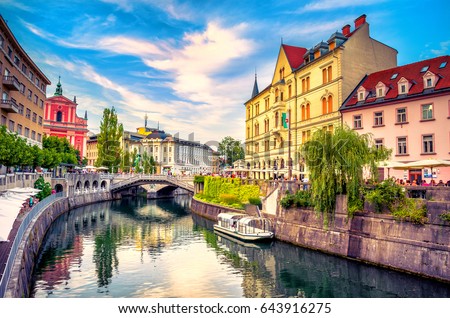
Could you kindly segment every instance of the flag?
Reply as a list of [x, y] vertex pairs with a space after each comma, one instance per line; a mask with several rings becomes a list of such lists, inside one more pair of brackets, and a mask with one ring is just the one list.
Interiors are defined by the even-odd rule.
[[289, 113], [282, 113], [282, 119], [283, 127], [288, 129], [289, 127]]

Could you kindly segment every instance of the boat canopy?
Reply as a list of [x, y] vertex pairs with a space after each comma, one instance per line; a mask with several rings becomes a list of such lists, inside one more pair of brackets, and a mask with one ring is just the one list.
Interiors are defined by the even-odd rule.
[[243, 218], [247, 216], [247, 214], [237, 213], [221, 213], [219, 214], [218, 215], [218, 219], [226, 220], [239, 219]]

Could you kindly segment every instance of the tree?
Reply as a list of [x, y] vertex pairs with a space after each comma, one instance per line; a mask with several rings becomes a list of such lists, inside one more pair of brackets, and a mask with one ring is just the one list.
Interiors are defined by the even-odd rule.
[[96, 164], [98, 166], [103, 166], [108, 167], [110, 172], [117, 172], [120, 165], [121, 157], [121, 139], [123, 135], [123, 125], [118, 123], [118, 116], [113, 106], [111, 109], [104, 109], [103, 116], [100, 126], [100, 132], [98, 136], [98, 142], [97, 146], [98, 150], [98, 156]]
[[40, 192], [36, 194], [36, 196], [40, 201], [51, 194], [51, 185], [49, 182], [45, 182], [44, 178], [41, 175], [36, 181], [34, 184], [34, 188], [42, 190]]
[[245, 155], [244, 150], [239, 140], [236, 140], [229, 136], [228, 136], [224, 138], [223, 139], [219, 144], [218, 150], [221, 156], [225, 157], [225, 163], [229, 165], [232, 165], [236, 160], [243, 159]]
[[360, 190], [363, 183], [363, 171], [364, 167], [370, 167], [373, 177], [377, 176], [376, 162], [389, 158], [391, 151], [385, 148], [377, 149], [373, 144], [372, 137], [369, 133], [360, 135], [347, 126], [335, 128], [334, 133], [321, 130], [317, 130], [313, 135], [310, 141], [306, 142], [301, 149], [301, 153], [310, 172], [309, 179], [311, 183], [312, 197], [314, 207], [324, 215], [324, 221], [328, 223], [328, 218], [333, 214], [336, 201], [336, 195], [341, 194], [346, 194], [348, 198], [349, 213], [353, 212], [361, 206], [361, 195]]

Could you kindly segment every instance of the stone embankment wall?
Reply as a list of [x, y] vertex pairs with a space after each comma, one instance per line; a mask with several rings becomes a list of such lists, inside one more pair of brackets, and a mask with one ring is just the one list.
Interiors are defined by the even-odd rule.
[[16, 255], [14, 264], [5, 297], [9, 298], [28, 297], [29, 291], [30, 281], [40, 247], [46, 233], [52, 222], [62, 214], [72, 209], [97, 202], [107, 201], [112, 199], [109, 192], [99, 192], [97, 193], [87, 194], [69, 198], [63, 198], [55, 202], [42, 211], [40, 215], [33, 220], [24, 236], [26, 239], [22, 242]]
[[[391, 215], [374, 213], [360, 213], [349, 219], [347, 215], [345, 197], [339, 197], [337, 201], [336, 213], [334, 219], [330, 221], [328, 226], [324, 226], [322, 218], [310, 209], [277, 209], [276, 214], [262, 213], [273, 221], [275, 238], [284, 241], [300, 246], [385, 267], [407, 272], [443, 281], [450, 282], [450, 224], [441, 220], [438, 216], [443, 211], [440, 203], [434, 202], [428, 202], [428, 222], [423, 225], [414, 224], [407, 221], [397, 221]], [[202, 202], [192, 199], [191, 208], [193, 212], [205, 217], [215, 220], [219, 212], [226, 212], [226, 208]]]

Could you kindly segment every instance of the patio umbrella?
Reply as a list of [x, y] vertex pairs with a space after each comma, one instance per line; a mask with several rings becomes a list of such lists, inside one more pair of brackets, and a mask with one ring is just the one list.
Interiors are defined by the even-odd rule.
[[437, 159], [423, 159], [425, 160], [413, 161], [415, 162], [406, 163], [404, 166], [405, 169], [414, 168], [420, 169], [427, 168], [450, 166], [450, 161]]
[[109, 168], [101, 166], [102, 167], [98, 167], [95, 169], [100, 170], [109, 170]]

